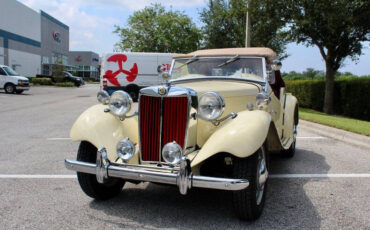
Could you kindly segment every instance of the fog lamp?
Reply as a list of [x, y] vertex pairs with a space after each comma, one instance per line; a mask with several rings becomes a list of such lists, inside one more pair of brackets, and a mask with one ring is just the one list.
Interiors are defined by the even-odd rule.
[[182, 154], [182, 149], [180, 145], [178, 145], [175, 141], [170, 143], [169, 143], [164, 146], [162, 152], [162, 156], [165, 161], [170, 164], [176, 164], [180, 161]]
[[130, 138], [126, 138], [121, 140], [117, 143], [117, 153], [120, 158], [124, 161], [129, 161], [133, 156], [135, 152], [135, 147], [134, 143], [130, 140], [128, 139]]

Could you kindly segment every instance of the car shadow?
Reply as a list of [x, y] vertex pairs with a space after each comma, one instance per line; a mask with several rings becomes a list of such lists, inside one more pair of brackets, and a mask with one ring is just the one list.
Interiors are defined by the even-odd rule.
[[6, 91], [2, 91], [2, 93], [0, 90], [0, 94], [8, 95], [19, 96], [24, 96], [33, 95], [30, 93], [23, 92], [22, 94], [18, 94], [14, 93], [15, 94], [8, 94], [4, 92]]
[[[89, 207], [103, 212], [107, 215], [106, 219], [100, 216], [97, 218], [121, 228], [165, 228], [188, 229], [243, 229], [247, 228], [272, 229], [320, 228], [322, 219], [305, 191], [304, 186], [309, 182], [317, 179], [284, 179], [270, 178], [264, 211], [261, 217], [254, 222], [240, 221], [233, 212], [231, 193], [224, 191], [201, 189], [192, 189], [188, 195], [184, 196], [180, 195], [176, 187], [148, 184], [145, 189], [130, 186], [126, 186], [121, 194], [117, 197], [108, 201], [92, 201]], [[314, 152], [297, 149], [295, 158], [288, 159], [280, 155], [271, 155], [270, 162], [270, 171], [274, 174], [297, 173], [294, 167], [288, 166], [304, 161], [309, 164], [305, 158], [312, 159], [320, 169], [320, 173], [327, 173], [330, 168], [326, 163], [324, 157]], [[110, 218], [112, 215], [119, 218]]]

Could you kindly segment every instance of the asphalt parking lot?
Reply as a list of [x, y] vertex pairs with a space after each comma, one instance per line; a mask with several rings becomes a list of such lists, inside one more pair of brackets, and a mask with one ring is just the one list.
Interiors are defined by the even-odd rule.
[[35, 87], [21, 95], [7, 95], [0, 91], [0, 209], [1, 229], [33, 228], [38, 229], [174, 229], [306, 229], [310, 228], [337, 229], [370, 229], [370, 172], [370, 149], [359, 147], [326, 137], [298, 126], [298, 136], [297, 151], [294, 159], [287, 159], [277, 155], [271, 157], [271, 172], [265, 209], [260, 219], [254, 222], [239, 221], [232, 211], [231, 197], [228, 192], [198, 189], [192, 190], [188, 196], [180, 195], [177, 188], [146, 183], [138, 185], [126, 184], [120, 196], [106, 202], [97, 202], [86, 196], [79, 187], [73, 173], [64, 168], [64, 158], [75, 158], [78, 144], [68, 139], [70, 127], [81, 112], [90, 106], [97, 103], [95, 96], [99, 85], [86, 85], [80, 88], [65, 88]]

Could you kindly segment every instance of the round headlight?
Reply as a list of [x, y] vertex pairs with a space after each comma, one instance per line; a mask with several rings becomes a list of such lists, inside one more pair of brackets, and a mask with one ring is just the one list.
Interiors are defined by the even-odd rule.
[[204, 93], [199, 99], [199, 102], [198, 113], [202, 119], [209, 121], [215, 120], [216, 119], [221, 116], [224, 110], [225, 104], [223, 98], [218, 94], [214, 92], [206, 92], [208, 93]]
[[132, 103], [132, 99], [129, 95], [129, 94], [121, 90], [117, 90], [119, 91], [116, 91], [111, 95], [109, 103], [109, 108], [110, 110], [114, 115], [122, 117], [123, 116], [128, 112], [130, 111]]
[[165, 161], [170, 164], [177, 164], [181, 159], [182, 153], [182, 149], [180, 145], [178, 145], [175, 141], [170, 143], [169, 143], [164, 146], [162, 152], [162, 156]]
[[127, 138], [126, 138], [122, 140], [120, 140], [117, 144], [117, 153], [120, 158], [125, 161], [126, 161], [130, 160], [133, 156], [135, 152], [135, 146], [133, 142]]
[[107, 105], [109, 103], [110, 97], [107, 91], [103, 90], [102, 90], [98, 92], [97, 97], [98, 101], [104, 105]]

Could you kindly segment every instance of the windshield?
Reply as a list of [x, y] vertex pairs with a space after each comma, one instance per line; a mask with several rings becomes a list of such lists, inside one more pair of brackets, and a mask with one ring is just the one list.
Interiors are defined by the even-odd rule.
[[173, 66], [172, 73], [172, 80], [176, 80], [182, 78], [200, 77], [205, 76], [211, 77], [213, 76], [234, 77], [258, 80], [263, 81], [263, 59], [258, 57], [254, 58], [236, 56], [234, 57], [200, 58], [195, 57], [180, 59], [176, 59]]
[[73, 77], [71, 73], [66, 71], [63, 72], [70, 77]]
[[10, 76], [19, 76], [19, 74], [9, 67], [5, 66], [3, 68], [6, 73]]

